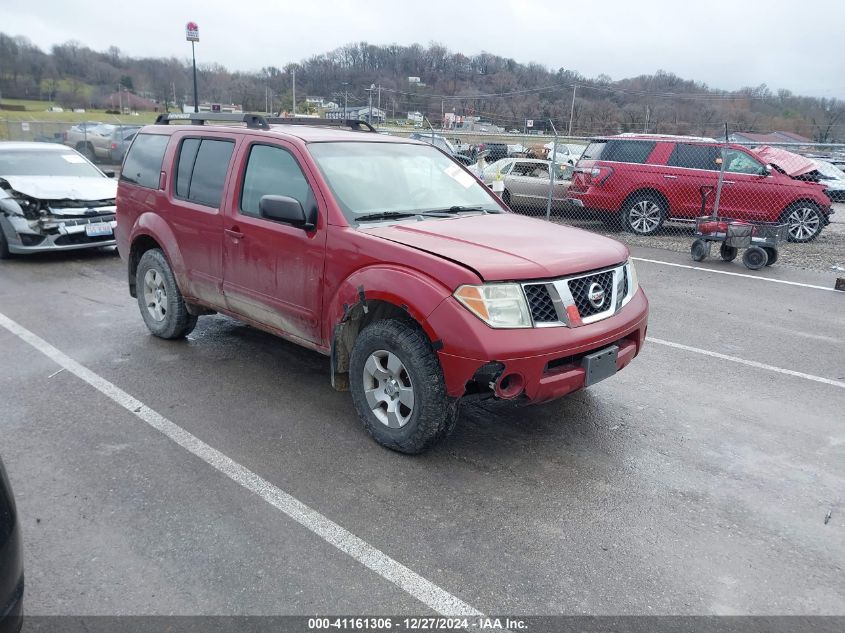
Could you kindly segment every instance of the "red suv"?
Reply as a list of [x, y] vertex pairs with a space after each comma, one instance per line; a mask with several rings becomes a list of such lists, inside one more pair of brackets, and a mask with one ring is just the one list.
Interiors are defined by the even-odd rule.
[[[460, 398], [493, 397], [541, 402], [557, 398], [614, 374], [636, 357], [645, 340], [648, 304], [623, 244], [588, 232], [515, 215], [461, 165], [430, 144], [373, 133], [363, 122], [266, 119], [258, 115], [171, 114], [144, 128], [134, 139], [123, 165], [117, 196], [117, 244], [128, 269], [129, 288], [151, 333], [162, 338], [182, 338], [192, 331], [200, 315], [220, 312], [329, 356], [333, 387], [351, 391], [353, 403], [368, 432], [380, 443], [407, 454], [421, 452], [452, 430]], [[232, 121], [232, 125], [197, 125], [213, 121]], [[168, 125], [184, 118], [192, 125]]]
[[725, 146], [712, 139], [653, 135], [622, 135], [592, 140], [577, 164], [569, 192], [570, 202], [600, 213], [608, 224], [620, 224], [633, 233], [649, 236], [659, 231], [667, 219], [694, 219], [702, 214], [702, 199], [705, 214], [712, 212], [723, 147], [725, 152], [723, 185], [720, 195], [720, 215], [750, 221], [789, 223], [789, 241], [806, 242], [815, 238], [830, 221], [831, 203], [822, 186], [807, 178], [807, 161], [789, 152], [767, 148], [755, 150], [732, 144]]

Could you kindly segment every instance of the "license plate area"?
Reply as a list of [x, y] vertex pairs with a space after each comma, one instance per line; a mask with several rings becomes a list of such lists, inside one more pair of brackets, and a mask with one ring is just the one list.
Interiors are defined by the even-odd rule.
[[586, 355], [582, 358], [581, 365], [585, 370], [585, 386], [590, 386], [607, 378], [614, 375], [617, 371], [618, 346], [613, 345], [608, 347]]
[[89, 237], [95, 237], [110, 236], [114, 233], [111, 226], [109, 223], [94, 223], [85, 225], [85, 234]]

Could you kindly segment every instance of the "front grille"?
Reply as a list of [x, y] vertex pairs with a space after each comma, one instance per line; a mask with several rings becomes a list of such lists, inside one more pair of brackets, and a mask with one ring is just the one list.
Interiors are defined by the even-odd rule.
[[525, 292], [534, 322], [537, 323], [554, 323], [560, 321], [548, 290], [545, 284], [524, 285]]
[[92, 244], [102, 242], [106, 242], [114, 240], [113, 235], [101, 236], [88, 236], [83, 233], [76, 233], [57, 237], [53, 242], [58, 246]]
[[85, 218], [69, 219], [65, 219], [60, 216], [54, 216], [54, 220], [66, 226], [75, 226], [100, 223], [105, 222], [110, 222], [115, 220], [115, 214], [109, 213], [110, 214], [85, 216]]
[[[614, 274], [612, 270], [568, 280], [569, 288], [581, 318], [587, 318], [611, 309], [611, 304], [613, 293]], [[597, 306], [587, 297], [594, 284], [598, 284], [604, 293], [601, 301]]]

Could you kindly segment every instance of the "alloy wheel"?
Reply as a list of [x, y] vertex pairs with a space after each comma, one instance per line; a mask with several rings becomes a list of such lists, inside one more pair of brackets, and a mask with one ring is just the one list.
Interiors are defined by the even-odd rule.
[[402, 428], [411, 418], [414, 407], [414, 389], [407, 370], [397, 355], [384, 350], [377, 350], [370, 355], [364, 366], [363, 373], [364, 391], [367, 403], [375, 416], [381, 423], [390, 428]]
[[641, 200], [633, 205], [628, 212], [628, 221], [631, 228], [635, 233], [646, 234], [654, 232], [660, 226], [662, 213], [661, 209], [653, 200]]
[[804, 241], [808, 240], [818, 232], [821, 220], [818, 212], [815, 208], [809, 207], [798, 207], [791, 212], [788, 217], [788, 229], [791, 237], [797, 241]]
[[149, 269], [144, 276], [144, 285], [143, 292], [145, 304], [150, 315], [157, 321], [164, 321], [167, 313], [167, 295], [166, 288], [163, 276], [156, 269]]

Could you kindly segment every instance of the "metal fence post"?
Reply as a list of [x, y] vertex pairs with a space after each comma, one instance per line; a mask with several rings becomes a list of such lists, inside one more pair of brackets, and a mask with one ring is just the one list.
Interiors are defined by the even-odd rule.
[[550, 162], [549, 188], [546, 209], [546, 219], [550, 220], [555, 178], [555, 168], [557, 152], [558, 134], [552, 121], [550, 119], [549, 123], [551, 124], [554, 134], [553, 144]]

